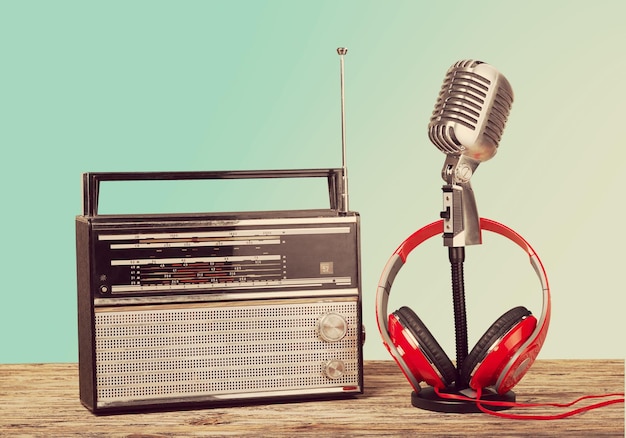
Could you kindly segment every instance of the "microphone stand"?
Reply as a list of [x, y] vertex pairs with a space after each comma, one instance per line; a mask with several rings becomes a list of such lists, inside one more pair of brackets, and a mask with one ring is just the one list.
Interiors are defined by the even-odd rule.
[[461, 390], [467, 388], [469, 383], [464, 380], [459, 370], [461, 369], [468, 355], [468, 339], [466, 313], [464, 282], [464, 273], [465, 247], [449, 247], [448, 251], [451, 268], [452, 290], [454, 317], [455, 329], [456, 359], [457, 377], [455, 383], [456, 390]]
[[[465, 245], [482, 244], [480, 221], [470, 180], [480, 162], [463, 155], [447, 155], [441, 175], [446, 183], [442, 188], [443, 194], [443, 210], [439, 215], [444, 221], [443, 245], [448, 247], [448, 256], [451, 268], [452, 291], [455, 331], [456, 355], [456, 381], [442, 392], [463, 395], [467, 397], [475, 397], [475, 393], [460, 372], [468, 355], [468, 338], [466, 312], [464, 277]], [[438, 397], [431, 386], [412, 393], [411, 400], [413, 406], [432, 411], [454, 413], [473, 413], [482, 412], [475, 402]], [[484, 401], [515, 401], [515, 394], [511, 391], [501, 395], [486, 387], [481, 397]], [[488, 406], [492, 410], [504, 410], [510, 407]]]

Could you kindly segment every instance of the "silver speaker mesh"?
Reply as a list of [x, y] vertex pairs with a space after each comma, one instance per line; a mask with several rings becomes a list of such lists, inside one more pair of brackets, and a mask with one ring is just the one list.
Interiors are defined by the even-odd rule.
[[[101, 405], [143, 400], [194, 397], [227, 394], [293, 390], [359, 385], [358, 362], [357, 301], [325, 302], [308, 302], [291, 304], [235, 305], [224, 307], [201, 306], [184, 308], [139, 307], [125, 310], [96, 309], [95, 323], [97, 397]], [[319, 318], [331, 312], [342, 315], [348, 325], [347, 335], [337, 342], [325, 342], [318, 337], [317, 328]], [[324, 373], [324, 364], [331, 360], [341, 360], [345, 365], [345, 372], [338, 378], [329, 379]]]

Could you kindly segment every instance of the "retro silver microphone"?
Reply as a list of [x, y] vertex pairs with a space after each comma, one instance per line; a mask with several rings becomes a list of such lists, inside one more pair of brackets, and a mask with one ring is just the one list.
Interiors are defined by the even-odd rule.
[[443, 187], [444, 195], [444, 211], [440, 214], [444, 221], [444, 245], [451, 247], [455, 247], [482, 243], [479, 222], [474, 194], [470, 184], [470, 179], [481, 162], [491, 159], [496, 153], [513, 101], [513, 91], [507, 79], [491, 65], [475, 60], [462, 60], [454, 64], [447, 72], [432, 115], [428, 127], [429, 138], [437, 148], [447, 155], [442, 171], [442, 177], [447, 184]]

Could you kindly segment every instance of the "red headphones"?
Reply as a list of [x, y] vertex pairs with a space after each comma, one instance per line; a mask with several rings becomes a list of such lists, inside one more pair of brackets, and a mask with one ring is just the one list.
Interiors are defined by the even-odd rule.
[[[480, 230], [494, 232], [510, 240], [523, 249], [530, 257], [530, 262], [540, 281], [543, 297], [542, 311], [538, 320], [524, 307], [516, 307], [508, 311], [492, 324], [469, 353], [459, 372], [461, 377], [475, 390], [491, 387], [500, 394], [504, 394], [518, 383], [537, 357], [546, 337], [550, 319], [550, 292], [545, 270], [538, 256], [529, 244], [513, 230], [495, 221], [480, 218]], [[433, 387], [442, 389], [450, 385], [456, 380], [457, 370], [437, 341], [415, 313], [409, 307], [403, 307], [391, 314], [387, 313], [388, 301], [393, 281], [413, 249], [433, 236], [443, 234], [443, 221], [436, 221], [415, 232], [398, 247], [385, 266], [378, 286], [376, 302], [376, 315], [378, 327], [385, 345], [415, 390], [420, 391], [419, 383], [423, 381]]]

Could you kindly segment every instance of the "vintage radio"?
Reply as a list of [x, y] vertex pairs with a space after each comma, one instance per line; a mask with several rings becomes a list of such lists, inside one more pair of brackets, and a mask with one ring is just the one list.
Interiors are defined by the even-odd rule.
[[[342, 169], [206, 172], [87, 173], [83, 175], [83, 214], [76, 219], [80, 400], [95, 413], [194, 406], [208, 406], [256, 401], [279, 401], [352, 396], [363, 392], [363, 371], [359, 215], [348, 209], [344, 106], [344, 48], [339, 48], [341, 80]], [[325, 178], [328, 184], [329, 209], [216, 213], [140, 215], [103, 215], [97, 212], [101, 181], [264, 179], [268, 178]]]
[[[87, 408], [97, 413], [144, 409], [240, 403], [250, 401], [282, 401], [355, 395], [363, 391], [361, 292], [359, 214], [347, 210], [344, 197], [345, 169], [307, 170], [210, 172], [87, 173], [83, 175], [84, 212], [76, 218], [80, 399]], [[328, 179], [330, 209], [196, 214], [104, 215], [98, 214], [99, 183], [109, 181], [268, 178], [310, 178]]]

